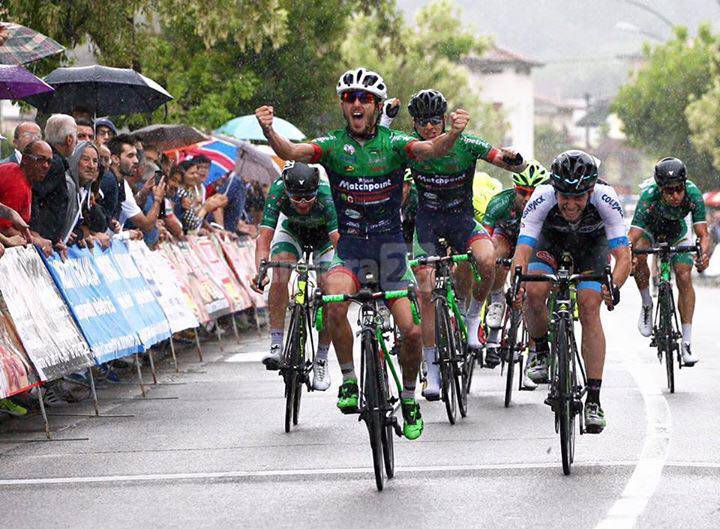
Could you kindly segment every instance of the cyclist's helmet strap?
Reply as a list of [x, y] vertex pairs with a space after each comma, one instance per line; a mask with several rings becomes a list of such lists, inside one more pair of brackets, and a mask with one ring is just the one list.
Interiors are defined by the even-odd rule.
[[525, 170], [520, 173], [513, 173], [512, 177], [513, 181], [516, 186], [527, 187], [533, 188], [548, 182], [549, 178], [549, 174], [545, 167], [536, 160], [530, 160]]
[[551, 167], [550, 182], [557, 191], [564, 194], [575, 194], [579, 195], [590, 191], [598, 180], [598, 166], [595, 158], [584, 151], [578, 150], [568, 150], [558, 155], [554, 160]]
[[426, 89], [418, 92], [412, 96], [408, 104], [408, 111], [413, 118], [426, 118], [440, 116], [444, 115], [447, 110], [447, 101], [441, 92], [433, 89]]
[[685, 164], [680, 159], [672, 157], [667, 157], [662, 159], [655, 165], [654, 174], [654, 180], [659, 187], [664, 187], [671, 184], [680, 183], [684, 183], [687, 178], [687, 173]]
[[286, 191], [291, 196], [307, 196], [315, 194], [319, 186], [319, 172], [318, 168], [301, 162], [296, 162], [288, 161], [285, 165], [282, 175]]

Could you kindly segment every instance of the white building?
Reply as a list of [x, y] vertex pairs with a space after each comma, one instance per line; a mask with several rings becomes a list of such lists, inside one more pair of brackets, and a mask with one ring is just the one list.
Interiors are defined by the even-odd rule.
[[526, 156], [532, 157], [534, 146], [534, 86], [531, 74], [533, 68], [542, 67], [542, 63], [529, 60], [513, 52], [496, 47], [493, 47], [481, 57], [471, 56], [462, 60], [470, 72], [472, 86], [479, 90], [478, 95], [485, 101], [491, 102], [505, 114], [509, 127], [503, 146], [513, 146]]

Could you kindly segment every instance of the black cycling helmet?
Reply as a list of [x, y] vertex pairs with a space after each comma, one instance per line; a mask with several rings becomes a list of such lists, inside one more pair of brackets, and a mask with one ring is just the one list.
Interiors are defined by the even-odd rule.
[[447, 112], [447, 101], [441, 92], [433, 89], [426, 89], [418, 92], [412, 96], [408, 104], [408, 111], [413, 118], [425, 118], [441, 116]]
[[288, 161], [285, 165], [282, 176], [287, 194], [292, 197], [299, 196], [311, 196], [317, 193], [319, 185], [319, 171], [317, 167], [312, 167], [307, 164], [299, 162]]
[[672, 157], [667, 157], [662, 159], [655, 165], [654, 174], [654, 179], [657, 185], [661, 188], [674, 183], [684, 184], [687, 178], [687, 173], [685, 164], [679, 159]]
[[595, 158], [584, 151], [578, 150], [568, 150], [558, 155], [553, 162], [551, 168], [550, 182], [557, 191], [564, 194], [576, 195], [580, 195], [585, 193], [592, 189], [598, 179], [598, 165]]

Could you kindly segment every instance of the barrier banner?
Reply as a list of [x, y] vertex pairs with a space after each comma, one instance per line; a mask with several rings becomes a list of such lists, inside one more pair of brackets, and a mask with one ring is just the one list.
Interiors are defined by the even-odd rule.
[[250, 300], [242, 288], [220, 252], [219, 253], [217, 244], [214, 240], [207, 237], [188, 237], [188, 241], [198, 257], [202, 260], [205, 265], [208, 275], [223, 292], [230, 303], [231, 312], [236, 312], [242, 310], [251, 306]]
[[[31, 247], [9, 247], [0, 261], [0, 277], [6, 278], [0, 284], [0, 289], [18, 335], [41, 380], [46, 381], [57, 379], [68, 374], [83, 370], [94, 364], [95, 360], [89, 348], [49, 272], [35, 248]], [[71, 281], [80, 281], [80, 278], [72, 277]]]
[[210, 278], [207, 274], [202, 261], [187, 242], [180, 242], [172, 246], [180, 252], [186, 266], [185, 273], [194, 289], [199, 295], [211, 319], [231, 313], [230, 305], [227, 299], [221, 290]]
[[165, 243], [160, 245], [159, 249], [164, 255], [166, 262], [170, 264], [173, 275], [177, 282], [176, 283], [182, 292], [187, 304], [192, 310], [198, 321], [203, 324], [208, 323], [211, 319], [199, 294], [196, 290], [195, 286], [190, 283], [189, 278], [186, 274], [187, 265], [179, 250], [172, 244]]
[[114, 298], [109, 287], [100, 273], [93, 255], [89, 249], [73, 246], [68, 249], [68, 258], [64, 262], [56, 253], [45, 260], [50, 272], [89, 344], [98, 364], [102, 363], [141, 351], [139, 339]]
[[0, 398], [4, 398], [30, 389], [38, 383], [38, 379], [16, 334], [9, 316], [4, 306], [0, 316]]
[[179, 332], [189, 328], [196, 328], [199, 323], [193, 312], [192, 308], [186, 303], [187, 297], [182, 292], [171, 264], [167, 259], [164, 252], [158, 251], [151, 251], [143, 241], [131, 240], [127, 242], [129, 251], [138, 269], [143, 276], [148, 286], [155, 296], [167, 319], [172, 333]]
[[237, 244], [239, 260], [238, 265], [239, 270], [244, 274], [244, 278], [241, 278], [241, 282], [247, 285], [253, 302], [257, 308], [262, 308], [266, 307], [266, 303], [265, 296], [256, 292], [249, 287], [251, 280], [257, 275], [257, 269], [255, 263], [255, 252], [256, 244], [254, 240], [245, 240]]
[[118, 272], [126, 283], [127, 291], [132, 297], [136, 308], [133, 312], [138, 316], [137, 320], [139, 325], [137, 331], [146, 349], [159, 342], [170, 338], [171, 334], [170, 327], [163, 311], [139, 270], [128, 250], [126, 242], [117, 238], [113, 238], [111, 248], [110, 256]]
[[247, 308], [256, 305], [255, 297], [263, 297], [254, 292], [250, 287], [251, 275], [248, 279], [242, 256], [240, 254], [240, 247], [233, 241], [218, 237], [217, 239], [220, 245], [220, 247], [228, 265], [232, 271], [242, 290], [247, 304], [242, 308]]

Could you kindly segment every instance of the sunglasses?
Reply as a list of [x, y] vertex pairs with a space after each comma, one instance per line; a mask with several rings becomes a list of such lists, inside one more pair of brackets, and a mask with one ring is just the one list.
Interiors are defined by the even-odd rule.
[[292, 196], [288, 195], [291, 202], [298, 204], [305, 203], [309, 203], [316, 199], [316, 194], [311, 194], [313, 195], [309, 195], [299, 196], [301, 195]]
[[23, 156], [28, 158], [34, 162], [37, 163], [50, 165], [52, 162], [52, 158], [31, 154], [25, 154]]
[[531, 196], [534, 191], [534, 188], [521, 186], [515, 186], [515, 189], [516, 193], [523, 197], [523, 198]]
[[354, 91], [348, 91], [341, 94], [341, 100], [346, 103], [352, 103], [358, 100], [363, 104], [375, 103], [376, 99], [374, 95], [366, 91], [360, 90]]
[[416, 118], [415, 123], [420, 126], [423, 127], [429, 124], [434, 125], [438, 125], [442, 124], [443, 120], [442, 116], [433, 116], [435, 117], [423, 118]]
[[685, 189], [685, 187], [683, 186], [673, 186], [669, 187], [663, 187], [662, 190], [663, 193], [669, 195], [674, 195], [682, 193]]

